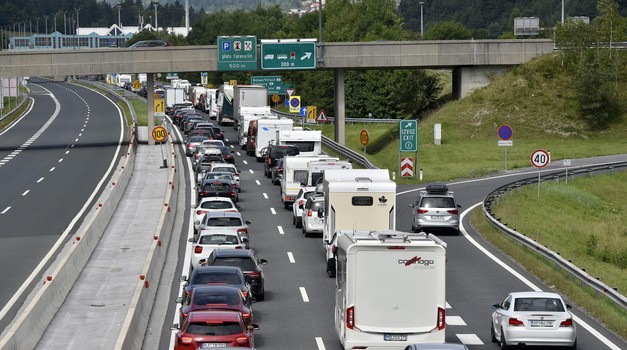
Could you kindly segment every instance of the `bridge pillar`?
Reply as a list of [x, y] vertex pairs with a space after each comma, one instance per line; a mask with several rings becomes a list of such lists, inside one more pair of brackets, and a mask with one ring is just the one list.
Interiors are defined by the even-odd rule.
[[452, 77], [453, 83], [453, 97], [456, 99], [461, 99], [467, 96], [472, 90], [489, 85], [494, 78], [503, 75], [509, 70], [510, 66], [469, 66], [467, 67], [460, 67], [454, 68]]
[[147, 96], [146, 95], [147, 102], [148, 132], [148, 145], [154, 145], [155, 141], [152, 136], [152, 131], [155, 127], [154, 118], [154, 76], [152, 73], [148, 73], [146, 82]]
[[344, 83], [345, 73], [343, 69], [335, 69], [334, 72], [334, 87], [335, 117], [334, 121], [335, 131], [335, 141], [341, 145], [345, 145], [345, 87]]

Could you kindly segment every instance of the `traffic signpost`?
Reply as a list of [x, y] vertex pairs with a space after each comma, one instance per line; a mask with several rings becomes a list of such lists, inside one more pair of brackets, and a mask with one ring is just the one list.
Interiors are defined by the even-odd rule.
[[154, 101], [154, 116], [159, 117], [165, 117], [165, 103], [164, 99], [155, 98]]
[[411, 157], [402, 157], [401, 160], [401, 177], [413, 177], [414, 175], [413, 158]]
[[217, 67], [218, 71], [232, 71], [253, 70], [257, 70], [257, 41], [256, 36], [220, 36], [217, 38], [218, 48]]
[[328, 122], [328, 118], [325, 111], [321, 108], [317, 115], [316, 120], [318, 122]]
[[360, 133], [360, 141], [364, 147], [364, 157], [366, 157], [366, 145], [368, 144], [369, 140], [369, 134], [367, 130], [363, 129]]
[[289, 101], [289, 112], [292, 113], [299, 113], [301, 108], [300, 96], [290, 96]]
[[513, 134], [513, 130], [509, 125], [505, 124], [498, 129], [498, 135], [500, 139], [498, 142], [498, 146], [501, 147], [506, 147], [504, 148], [505, 156], [505, 171], [507, 171], [507, 147], [509, 147], [513, 146], [513, 140], [511, 140]]
[[167, 159], [163, 157], [163, 150], [162, 145], [165, 140], [166, 140], [168, 133], [166, 129], [162, 126], [156, 126], [152, 131], [152, 136], [154, 140], [160, 144], [161, 155], [163, 160], [163, 166], [159, 167], [161, 168], [167, 168]]
[[[401, 152], [415, 152], [416, 156], [415, 157], [417, 164], [418, 156], [418, 129], [416, 120], [402, 120], [399, 124], [399, 158], [398, 162], [399, 166], [398, 170], [402, 177], [403, 175], [402, 169], [402, 165]], [[413, 177], [413, 171], [411, 176]]]
[[538, 167], [538, 198], [540, 195], [540, 184], [541, 180], [540, 173], [540, 169], [548, 165], [549, 161], [549, 153], [543, 150], [539, 149], [532, 152], [531, 157], [531, 162], [537, 169]]
[[317, 107], [318, 106], [307, 106], [306, 109], [306, 122], [309, 124], [314, 124], [316, 123]]
[[206, 86], [208, 83], [208, 73], [206, 72], [201, 72], [201, 84], [202, 86]]
[[293, 40], [269, 40], [261, 42], [261, 69], [282, 70], [305, 69], [315, 69], [317, 64], [316, 53], [316, 41], [301, 41], [299, 39], [295, 41]]
[[286, 89], [290, 86], [283, 83], [281, 76], [251, 76], [251, 85], [261, 85], [266, 87], [268, 91], [268, 95], [275, 95], [273, 94], [286, 95]]

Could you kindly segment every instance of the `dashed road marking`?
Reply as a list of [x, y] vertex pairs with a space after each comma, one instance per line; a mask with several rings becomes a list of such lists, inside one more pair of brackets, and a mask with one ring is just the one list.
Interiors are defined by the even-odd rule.
[[44, 177], [42, 177], [36, 182], [39, 183], [44, 180]]
[[459, 326], [463, 326], [467, 325], [460, 316], [447, 316], [446, 319], [446, 324], [448, 325]]
[[[236, 152], [237, 155], [240, 156], [241, 156], [240, 152]], [[248, 164], [246, 163], [248, 162], [244, 161], [245, 164]]]
[[49, 171], [51, 172], [55, 170], [55, 167], [52, 167]]
[[59, 159], [58, 163], [59, 162], [60, 164], [63, 160], [63, 159], [64, 158]]
[[267, 194], [266, 193], [262, 193], [263, 197], [266, 199], [268, 199], [269, 198]]
[[277, 228], [279, 232], [279, 234], [283, 235], [284, 234], [284, 230], [283, 230], [282, 226], [277, 226]]
[[270, 208], [271, 213], [274, 215], [276, 215], [276, 212], [274, 208]]
[[243, 160], [243, 163], [246, 165], [249, 163], [245, 160]]
[[302, 298], [304, 302], [309, 302], [309, 299], [305, 288], [303, 287], [299, 287]]
[[476, 334], [456, 334], [456, 335], [464, 345], [482, 345], [484, 344]]
[[10, 206], [6, 208], [1, 212], [0, 213], [0, 214], [4, 214], [10, 210], [11, 208]]
[[323, 341], [321, 337], [315, 337], [316, 343], [318, 347], [319, 350], [326, 350], [325, 346], [324, 345]]
[[65, 153], [66, 155], [70, 153], [70, 152], [68, 149]]
[[254, 171], [251, 169], [249, 169], [249, 172], [252, 174], [254, 174]]
[[292, 252], [287, 252], [288, 258], [290, 262], [291, 263], [295, 263], [295, 260]]
[[257, 185], [261, 185], [260, 181], [259, 180], [255, 180]]
[[21, 196], [26, 196], [30, 191], [31, 190], [27, 190], [21, 194], [23, 195]]

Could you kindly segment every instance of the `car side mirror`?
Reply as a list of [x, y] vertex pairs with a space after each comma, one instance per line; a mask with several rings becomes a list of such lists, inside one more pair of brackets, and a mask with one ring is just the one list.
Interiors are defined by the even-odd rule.
[[263, 265], [268, 263], [269, 262], [265, 259], [260, 259], [260, 263]]
[[192, 204], [191, 208], [194, 209], [197, 207], [196, 204]]
[[501, 308], [499, 304], [495, 304], [491, 305], [492, 308], [497, 309]]
[[187, 280], [187, 276], [184, 275], [180, 277], [179, 280], [181, 282], [186, 282]]
[[196, 225], [200, 225], [200, 221], [199, 220], [195, 220], [197, 221], [194, 221], [195, 226]]
[[247, 220], [244, 222], [248, 225], [251, 225], [251, 222]]
[[457, 208], [460, 209], [461, 209], [462, 206], [459, 204], [457, 204]]
[[260, 326], [257, 324], [252, 324], [251, 326], [253, 330], [260, 330]]
[[300, 187], [305, 187], [306, 185], [306, 183], [305, 182], [301, 182], [300, 185]]
[[249, 136], [248, 135], [248, 132], [244, 132], [243, 135], [245, 137]]
[[319, 208], [317, 212], [318, 213], [318, 217], [320, 218], [324, 217], [324, 212], [323, 208]]
[[572, 309], [572, 306], [570, 304], [566, 304], [566, 308], [568, 309]]
[[178, 323], [174, 323], [176, 324], [171, 324], [173, 325], [169, 328], [172, 330], [179, 330], [180, 328]]
[[183, 297], [177, 297], [175, 300], [176, 303], [182, 303], [183, 301]]

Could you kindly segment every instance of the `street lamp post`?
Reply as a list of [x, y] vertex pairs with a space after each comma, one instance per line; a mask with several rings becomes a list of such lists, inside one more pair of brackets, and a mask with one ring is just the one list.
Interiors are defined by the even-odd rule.
[[45, 33], [48, 34], [48, 27], [47, 23], [48, 15], [46, 15], [44, 16], [45, 20], [45, 29], [46, 27]]
[[420, 34], [421, 32], [421, 39], [423, 39], [424, 30], [423, 19], [423, 8], [424, 2], [420, 2], [420, 12], [421, 22], [420, 20], [421, 29]]
[[63, 11], [64, 19], [64, 33], [62, 34], [66, 35], [67, 33], [67, 24], [66, 11]]
[[155, 31], [158, 31], [158, 22], [157, 11], [158, 3], [154, 2], [153, 2], [155, 14], [154, 13], [155, 19]]
[[76, 35], [78, 35], [79, 25], [79, 15], [80, 7], [78, 8], [73, 9], [76, 11], [76, 26], [75, 31], [76, 29]]
[[564, 0], [562, 0], [561, 5], [561, 23], [563, 26], [564, 22]]

